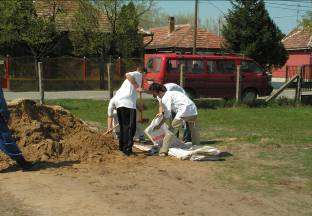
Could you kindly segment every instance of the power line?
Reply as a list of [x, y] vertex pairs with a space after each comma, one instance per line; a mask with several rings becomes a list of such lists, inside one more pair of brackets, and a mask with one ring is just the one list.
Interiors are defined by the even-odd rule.
[[208, 1], [209, 5], [210, 4], [218, 10], [225, 16], [226, 14], [218, 7], [214, 4], [212, 2]]
[[274, 6], [268, 5], [268, 7], [272, 8], [281, 9], [295, 11], [308, 12], [312, 10], [310, 10], [297, 9], [284, 7]]
[[292, 17], [293, 19], [294, 15], [290, 16], [281, 16], [271, 17], [274, 19], [279, 19], [283, 18]]
[[293, 7], [298, 8], [299, 7], [306, 8], [307, 6], [302, 5], [298, 4], [298, 5], [289, 4], [285, 4], [277, 3], [273, 2], [265, 1], [266, 4], [276, 5], [280, 6]]

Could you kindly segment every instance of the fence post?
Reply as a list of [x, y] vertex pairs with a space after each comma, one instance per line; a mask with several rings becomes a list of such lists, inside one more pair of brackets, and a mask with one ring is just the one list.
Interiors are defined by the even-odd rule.
[[303, 66], [299, 66], [297, 69], [298, 78], [297, 79], [297, 84], [295, 96], [295, 100], [298, 105], [301, 101], [301, 86], [302, 76], [302, 72], [304, 67]]
[[121, 77], [122, 76], [121, 71], [121, 57], [118, 57], [117, 61], [117, 65], [118, 71], [116, 74], [117, 74]]
[[87, 78], [87, 61], [85, 55], [83, 58], [83, 80], [86, 80]]
[[11, 64], [10, 66], [11, 62], [10, 61], [10, 56], [8, 55], [6, 56], [5, 65], [5, 75], [6, 83], [6, 87], [9, 91], [10, 87], [10, 72], [11, 66], [10, 68]]
[[180, 67], [180, 85], [183, 89], [184, 87], [184, 64], [181, 64]]
[[110, 100], [113, 96], [112, 81], [111, 71], [112, 67], [111, 68], [112, 64], [111, 63], [107, 63], [107, 76], [108, 74], [107, 78], [108, 86], [109, 96]]
[[42, 66], [42, 62], [38, 62], [38, 71], [39, 85], [40, 101], [41, 106], [43, 103], [44, 105], [44, 92], [43, 79]]
[[236, 76], [236, 102], [238, 103], [241, 99], [241, 65], [237, 65]]

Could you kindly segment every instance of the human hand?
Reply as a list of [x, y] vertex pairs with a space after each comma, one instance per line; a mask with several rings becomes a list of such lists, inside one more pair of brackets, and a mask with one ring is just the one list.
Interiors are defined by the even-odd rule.
[[159, 130], [161, 127], [160, 123], [159, 125], [155, 126], [154, 128], [155, 130]]
[[105, 133], [107, 134], [111, 132], [113, 129], [112, 127], [108, 127]]
[[163, 113], [157, 113], [156, 116], [158, 118], [163, 116]]
[[139, 92], [143, 92], [144, 91], [143, 88], [139, 87], [135, 89], [137, 90], [135, 91]]

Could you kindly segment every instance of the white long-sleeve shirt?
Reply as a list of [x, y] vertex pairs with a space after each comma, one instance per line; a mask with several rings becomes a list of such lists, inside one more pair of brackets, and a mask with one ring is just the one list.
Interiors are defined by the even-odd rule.
[[186, 95], [180, 92], [176, 91], [166, 91], [166, 92], [162, 98], [161, 97], [161, 102], [163, 106], [164, 110], [164, 117], [166, 118], [170, 118], [171, 114], [172, 111], [176, 113], [175, 119], [181, 119], [181, 117], [185, 117], [194, 116], [198, 114], [196, 105], [195, 105], [193, 101], [189, 99]]
[[[126, 79], [116, 93], [114, 97], [115, 97], [115, 104], [116, 108], [123, 107], [134, 109], [136, 109], [137, 92], [133, 85], [132, 85], [128, 79]], [[136, 71], [132, 72], [130, 72], [125, 75], [129, 75], [134, 78], [137, 84], [138, 84], [140, 88], [142, 84], [142, 75], [140, 72]]]
[[[174, 83], [167, 83], [163, 85], [166, 87], [167, 91], [176, 91], [180, 92], [184, 94], [186, 94], [185, 90], [181, 87], [178, 85]], [[157, 99], [160, 103], [161, 100], [157, 95]]]
[[186, 94], [184, 89], [180, 86], [174, 83], [167, 83], [163, 85], [166, 87], [167, 91], [178, 91], [184, 94]]
[[116, 104], [116, 98], [114, 95], [114, 97], [110, 99], [107, 112], [108, 117], [113, 117], [113, 116], [116, 112], [116, 107], [117, 109]]

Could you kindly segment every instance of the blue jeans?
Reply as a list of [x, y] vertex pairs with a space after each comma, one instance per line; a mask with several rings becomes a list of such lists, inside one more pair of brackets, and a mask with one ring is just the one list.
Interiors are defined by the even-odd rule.
[[23, 158], [22, 152], [21, 152], [16, 143], [12, 138], [11, 132], [10, 131], [6, 123], [0, 117], [0, 150], [4, 152], [6, 154], [12, 159], [15, 160], [15, 161]]

